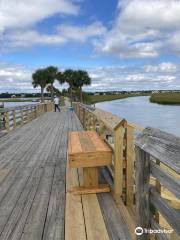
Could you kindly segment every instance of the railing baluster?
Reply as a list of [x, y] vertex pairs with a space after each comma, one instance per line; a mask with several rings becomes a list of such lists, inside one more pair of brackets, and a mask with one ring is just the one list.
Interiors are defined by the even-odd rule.
[[16, 111], [14, 109], [13, 114], [13, 127], [15, 130], [16, 126]]
[[9, 118], [9, 112], [5, 112], [5, 128], [8, 133], [10, 131]]

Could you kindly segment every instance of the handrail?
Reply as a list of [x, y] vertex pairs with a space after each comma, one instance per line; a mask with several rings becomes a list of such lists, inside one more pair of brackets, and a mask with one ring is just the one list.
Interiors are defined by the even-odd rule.
[[[106, 172], [108, 169], [108, 175], [112, 177], [112, 182], [111, 187], [115, 200], [122, 199], [130, 213], [134, 214], [134, 210], [136, 205], [135, 197], [138, 186], [135, 180], [135, 176], [137, 173], [137, 164], [135, 156], [135, 144], [134, 140], [136, 139], [136, 146], [138, 143], [137, 133], [139, 132], [144, 135], [149, 136], [149, 134], [147, 127], [145, 131], [144, 128], [128, 122], [124, 119], [112, 114], [96, 108], [87, 106], [79, 103], [73, 103], [74, 108], [77, 115], [82, 125], [85, 130], [95, 130], [106, 143], [110, 146], [113, 151], [113, 163], [111, 167], [106, 168]], [[159, 186], [159, 181], [162, 181], [161, 174], [168, 168], [170, 172], [169, 166], [171, 169], [170, 173], [174, 175], [168, 178], [168, 184], [165, 180], [166, 188], [162, 187], [160, 196], [169, 201], [175, 206], [180, 203], [174, 199], [170, 192], [176, 195], [174, 196], [179, 196], [180, 190], [176, 191], [176, 187], [179, 186], [177, 182], [173, 180], [174, 176], [176, 177], [178, 176], [177, 169], [177, 165], [179, 158], [171, 157], [172, 161], [169, 161], [169, 155], [165, 156], [165, 153], [162, 161], [160, 156], [156, 164], [161, 167], [161, 172], [159, 172], [159, 169], [154, 167], [152, 162], [151, 165], [151, 170], [154, 173], [151, 173], [150, 180], [153, 185], [157, 187]], [[148, 146], [152, 151], [159, 153], [159, 141], [157, 136], [152, 144], [152, 139], [148, 141], [149, 146], [142, 138], [141, 141], [141, 147], [146, 151]], [[161, 228], [155, 220], [151, 218], [152, 228], [155, 226]], [[177, 139], [174, 135], [169, 139], [173, 142]], [[172, 186], [174, 183], [174, 187], [169, 193], [168, 190], [170, 185]], [[176, 163], [172, 163], [175, 158]], [[143, 169], [140, 173], [144, 174]], [[169, 176], [168, 174], [164, 174], [165, 176]], [[116, 125], [118, 127], [116, 130]], [[156, 211], [156, 216], [158, 215]], [[166, 139], [166, 135], [164, 135]], [[162, 132], [161, 137], [162, 139]], [[139, 142], [140, 145], [140, 139]]]
[[28, 104], [20, 106], [10, 107], [8, 107], [0, 109], [0, 113], [3, 113], [12, 111], [17, 110], [21, 110], [27, 108], [34, 107], [40, 105], [45, 104], [47, 103], [37, 103], [33, 104]]
[[50, 102], [44, 102], [46, 103], [31, 104], [22, 106], [0, 109], [0, 131], [2, 131], [6, 133], [16, 128], [17, 126], [22, 125], [31, 121], [39, 116], [45, 112], [53, 111], [52, 110], [52, 103]]
[[[135, 139], [136, 161], [136, 204], [137, 226], [141, 227], [144, 231], [142, 235], [137, 238], [140, 239], [149, 239], [149, 232], [145, 231], [145, 229], [152, 229], [157, 230], [162, 228], [160, 225], [160, 219], [159, 212], [176, 233], [180, 236], [180, 214], [179, 209], [174, 209], [165, 198], [162, 197], [161, 192], [161, 187], [166, 188], [170, 192], [174, 194], [175, 198], [180, 199], [180, 138], [175, 136], [153, 128], [147, 128]], [[158, 234], [160, 239], [167, 239], [166, 234], [162, 232]], [[151, 185], [150, 178], [151, 180], [151, 176], [155, 178], [156, 183], [155, 186]]]

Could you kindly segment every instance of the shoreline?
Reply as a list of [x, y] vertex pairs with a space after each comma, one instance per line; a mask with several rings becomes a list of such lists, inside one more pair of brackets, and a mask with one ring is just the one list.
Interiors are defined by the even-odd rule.
[[180, 93], [157, 93], [152, 95], [146, 94], [134, 95], [130, 94], [110, 95], [105, 95], [91, 96], [91, 101], [90, 99], [89, 104], [94, 104], [103, 102], [107, 102], [112, 101], [119, 100], [131, 97], [138, 97], [145, 96], [149, 96], [149, 102], [156, 104], [165, 105], [172, 105], [176, 106], [180, 105]]
[[137, 94], [139, 95], [135, 94], [119, 94], [117, 95], [96, 95], [90, 96], [87, 102], [89, 104], [94, 104], [102, 102], [107, 102], [117, 100], [119, 100], [131, 97], [149, 96], [151, 95], [147, 94]]
[[149, 100], [152, 104], [153, 103], [164, 105], [180, 105], [180, 93], [155, 93], [157, 94], [152, 94]]

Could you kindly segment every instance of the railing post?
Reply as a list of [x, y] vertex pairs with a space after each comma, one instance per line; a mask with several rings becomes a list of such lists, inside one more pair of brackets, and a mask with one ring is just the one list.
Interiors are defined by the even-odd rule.
[[11, 131], [10, 130], [9, 119], [9, 112], [6, 112], [5, 115], [5, 127], [7, 132]]
[[[137, 227], [142, 228], [142, 229], [137, 230], [137, 232], [141, 232], [145, 229], [149, 229], [150, 227], [150, 211], [149, 196], [149, 192], [150, 172], [150, 155], [145, 152], [138, 147], [135, 147], [136, 157], [136, 203], [137, 223]], [[148, 240], [149, 238], [148, 234], [146, 233], [141, 234], [143, 235], [138, 235], [137, 238], [139, 240]]]
[[13, 114], [13, 129], [17, 128], [16, 127], [16, 111], [14, 109]]
[[[156, 179], [156, 188], [157, 192], [161, 195], [161, 186], [160, 182]], [[159, 223], [159, 213], [155, 208], [155, 218], [157, 223]], [[158, 160], [156, 160], [156, 163], [159, 167], [160, 165], [160, 161]]]
[[83, 123], [83, 128], [85, 128], [85, 108], [83, 108], [83, 122], [82, 125]]
[[114, 196], [117, 200], [122, 196], [123, 188], [123, 147], [124, 131], [123, 126], [118, 126], [118, 127], [114, 129]]
[[23, 114], [24, 116], [23, 111], [22, 109], [21, 112], [21, 125], [25, 124], [24, 123], [24, 119]]
[[27, 116], [28, 120], [26, 121], [30, 122], [30, 111], [31, 110], [27, 109]]
[[128, 125], [126, 127], [126, 164], [126, 206], [131, 208], [131, 209], [133, 208], [134, 198], [134, 190], [133, 192], [134, 186], [134, 162], [135, 158], [134, 149], [134, 136], [133, 134], [134, 128]]

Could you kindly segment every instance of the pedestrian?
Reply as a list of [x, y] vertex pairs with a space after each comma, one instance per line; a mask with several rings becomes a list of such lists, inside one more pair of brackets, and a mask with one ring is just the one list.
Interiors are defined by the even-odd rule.
[[57, 108], [60, 113], [60, 109], [59, 105], [60, 101], [58, 97], [56, 96], [55, 95], [54, 102], [55, 111], [56, 113]]

